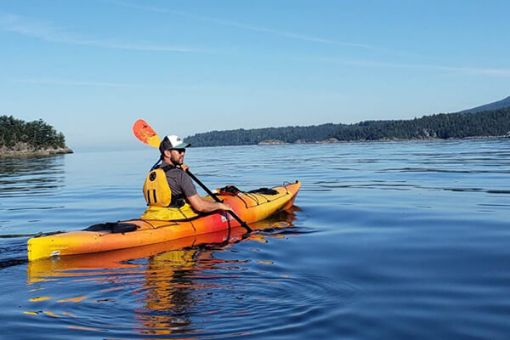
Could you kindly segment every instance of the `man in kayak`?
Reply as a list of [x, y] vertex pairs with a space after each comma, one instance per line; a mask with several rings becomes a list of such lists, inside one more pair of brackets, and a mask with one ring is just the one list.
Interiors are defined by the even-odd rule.
[[210, 212], [218, 210], [232, 211], [232, 209], [228, 204], [207, 200], [199, 196], [190, 176], [186, 172], [188, 168], [184, 163], [184, 159], [186, 148], [191, 145], [186, 143], [179, 137], [174, 134], [164, 137], [159, 147], [162, 162], [159, 167], [165, 169], [166, 176], [171, 190], [173, 203], [185, 199], [196, 212]]

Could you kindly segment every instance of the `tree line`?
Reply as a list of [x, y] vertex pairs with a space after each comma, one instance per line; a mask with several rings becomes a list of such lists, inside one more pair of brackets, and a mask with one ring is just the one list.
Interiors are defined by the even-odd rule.
[[192, 135], [186, 139], [195, 146], [251, 145], [270, 140], [286, 143], [312, 143], [330, 140], [347, 141], [366, 141], [439, 138], [439, 139], [496, 136], [510, 135], [510, 108], [473, 113], [463, 113], [437, 114], [409, 120], [392, 120], [366, 121], [353, 124], [326, 124], [311, 126], [293, 126], [274, 128], [243, 129], [220, 131], [214, 131]]
[[50, 148], [65, 148], [65, 138], [63, 134], [57, 131], [50, 125], [40, 119], [35, 121], [29, 122], [14, 118], [13, 116], [2, 115], [0, 118], [0, 147], [12, 148], [20, 144], [24, 144], [29, 148], [36, 150], [40, 150]]

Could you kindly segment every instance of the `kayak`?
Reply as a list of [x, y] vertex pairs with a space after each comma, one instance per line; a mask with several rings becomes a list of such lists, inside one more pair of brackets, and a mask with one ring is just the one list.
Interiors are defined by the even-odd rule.
[[200, 247], [206, 245], [226, 246], [240, 241], [244, 239], [266, 243], [268, 238], [278, 238], [282, 236], [278, 230], [292, 227], [295, 219], [295, 212], [299, 208], [293, 207], [275, 214], [266, 219], [250, 224], [251, 229], [258, 231], [270, 230], [270, 233], [252, 233], [247, 236], [245, 228], [235, 228], [218, 232], [196, 235], [175, 240], [139, 247], [114, 250], [96, 253], [71, 255], [55, 258], [46, 258], [28, 262], [27, 273], [28, 283], [44, 282], [51, 278], [57, 278], [73, 276], [79, 278], [89, 275], [91, 271], [117, 269], [135, 269], [141, 267], [139, 262], [130, 260], [144, 258], [148, 259], [147, 271], [151, 271], [156, 267], [162, 270], [170, 270], [177, 268], [192, 268], [202, 258], [211, 256], [210, 251], [201, 251]]
[[[194, 236], [234, 229], [241, 224], [226, 211], [217, 211], [212, 213], [195, 215], [177, 220], [165, 220], [141, 218], [117, 222], [94, 225], [84, 230], [65, 232], [60, 232], [33, 237], [28, 240], [28, 260], [32, 261], [52, 257], [94, 253], [145, 246], [182, 239]], [[230, 205], [237, 216], [248, 224], [263, 220], [277, 212], [291, 208], [301, 186], [300, 181], [271, 188], [263, 188], [249, 192], [234, 190], [225, 191], [221, 190], [217, 195], [221, 200]]]
[[[239, 222], [232, 218], [228, 212], [218, 211], [209, 214], [199, 215], [181, 220], [162, 220], [136, 219], [96, 225], [80, 231], [61, 232], [33, 237], [28, 240], [28, 260], [30, 261], [57, 256], [84, 254], [137, 247], [175, 240], [197, 235], [218, 232], [240, 226]], [[262, 220], [279, 211], [291, 208], [301, 185], [300, 181], [293, 183], [287, 184], [269, 189], [265, 188], [251, 192], [220, 192], [217, 196], [231, 207], [238, 216], [248, 224]]]

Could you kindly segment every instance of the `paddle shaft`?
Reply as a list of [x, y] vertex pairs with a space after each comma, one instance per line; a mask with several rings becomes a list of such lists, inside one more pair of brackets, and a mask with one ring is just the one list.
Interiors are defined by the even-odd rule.
[[[198, 184], [217, 202], [222, 203], [222, 201], [218, 198], [216, 194], [215, 194], [211, 191], [194, 175], [188, 170], [187, 171], [188, 175]], [[248, 232], [252, 232], [252, 229], [242, 220], [240, 218], [234, 211], [229, 210], [228, 213], [236, 220], [241, 224], [241, 226], [245, 228]]]

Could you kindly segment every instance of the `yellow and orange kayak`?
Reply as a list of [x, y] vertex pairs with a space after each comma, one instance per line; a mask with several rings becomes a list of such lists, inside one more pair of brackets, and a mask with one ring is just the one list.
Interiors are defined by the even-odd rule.
[[[29, 261], [58, 256], [96, 253], [114, 250], [145, 246], [205, 234], [228, 230], [241, 225], [227, 213], [222, 211], [202, 215], [196, 215], [177, 220], [147, 219], [145, 213], [144, 218], [103, 224], [91, 227], [84, 230], [58, 233], [34, 237], [28, 240], [28, 257]], [[217, 196], [232, 207], [235, 213], [248, 224], [260, 221], [279, 211], [286, 210], [292, 207], [296, 196], [301, 186], [301, 182], [297, 182], [253, 192], [220, 192]]]
[[[267, 238], [280, 238], [285, 236], [279, 233], [271, 233], [267, 235], [260, 233], [246, 234], [246, 229], [237, 227], [218, 232], [196, 235], [179, 239], [139, 247], [120, 249], [102, 252], [72, 255], [55, 258], [45, 258], [29, 262], [27, 269], [29, 283], [44, 281], [52, 278], [67, 277], [86, 278], [91, 271], [100, 270], [104, 272], [113, 269], [133, 269], [140, 268], [141, 263], [128, 260], [148, 258], [150, 268], [157, 267], [166, 272], [176, 267], [183, 268], [192, 268], [198, 259], [211, 256], [209, 251], [202, 252], [197, 248], [203, 245], [218, 244], [224, 246], [235, 243], [244, 239], [263, 243], [267, 243]], [[281, 213], [277, 213], [266, 219], [250, 224], [251, 229], [258, 231], [283, 229], [292, 227], [295, 216], [296, 206]]]

